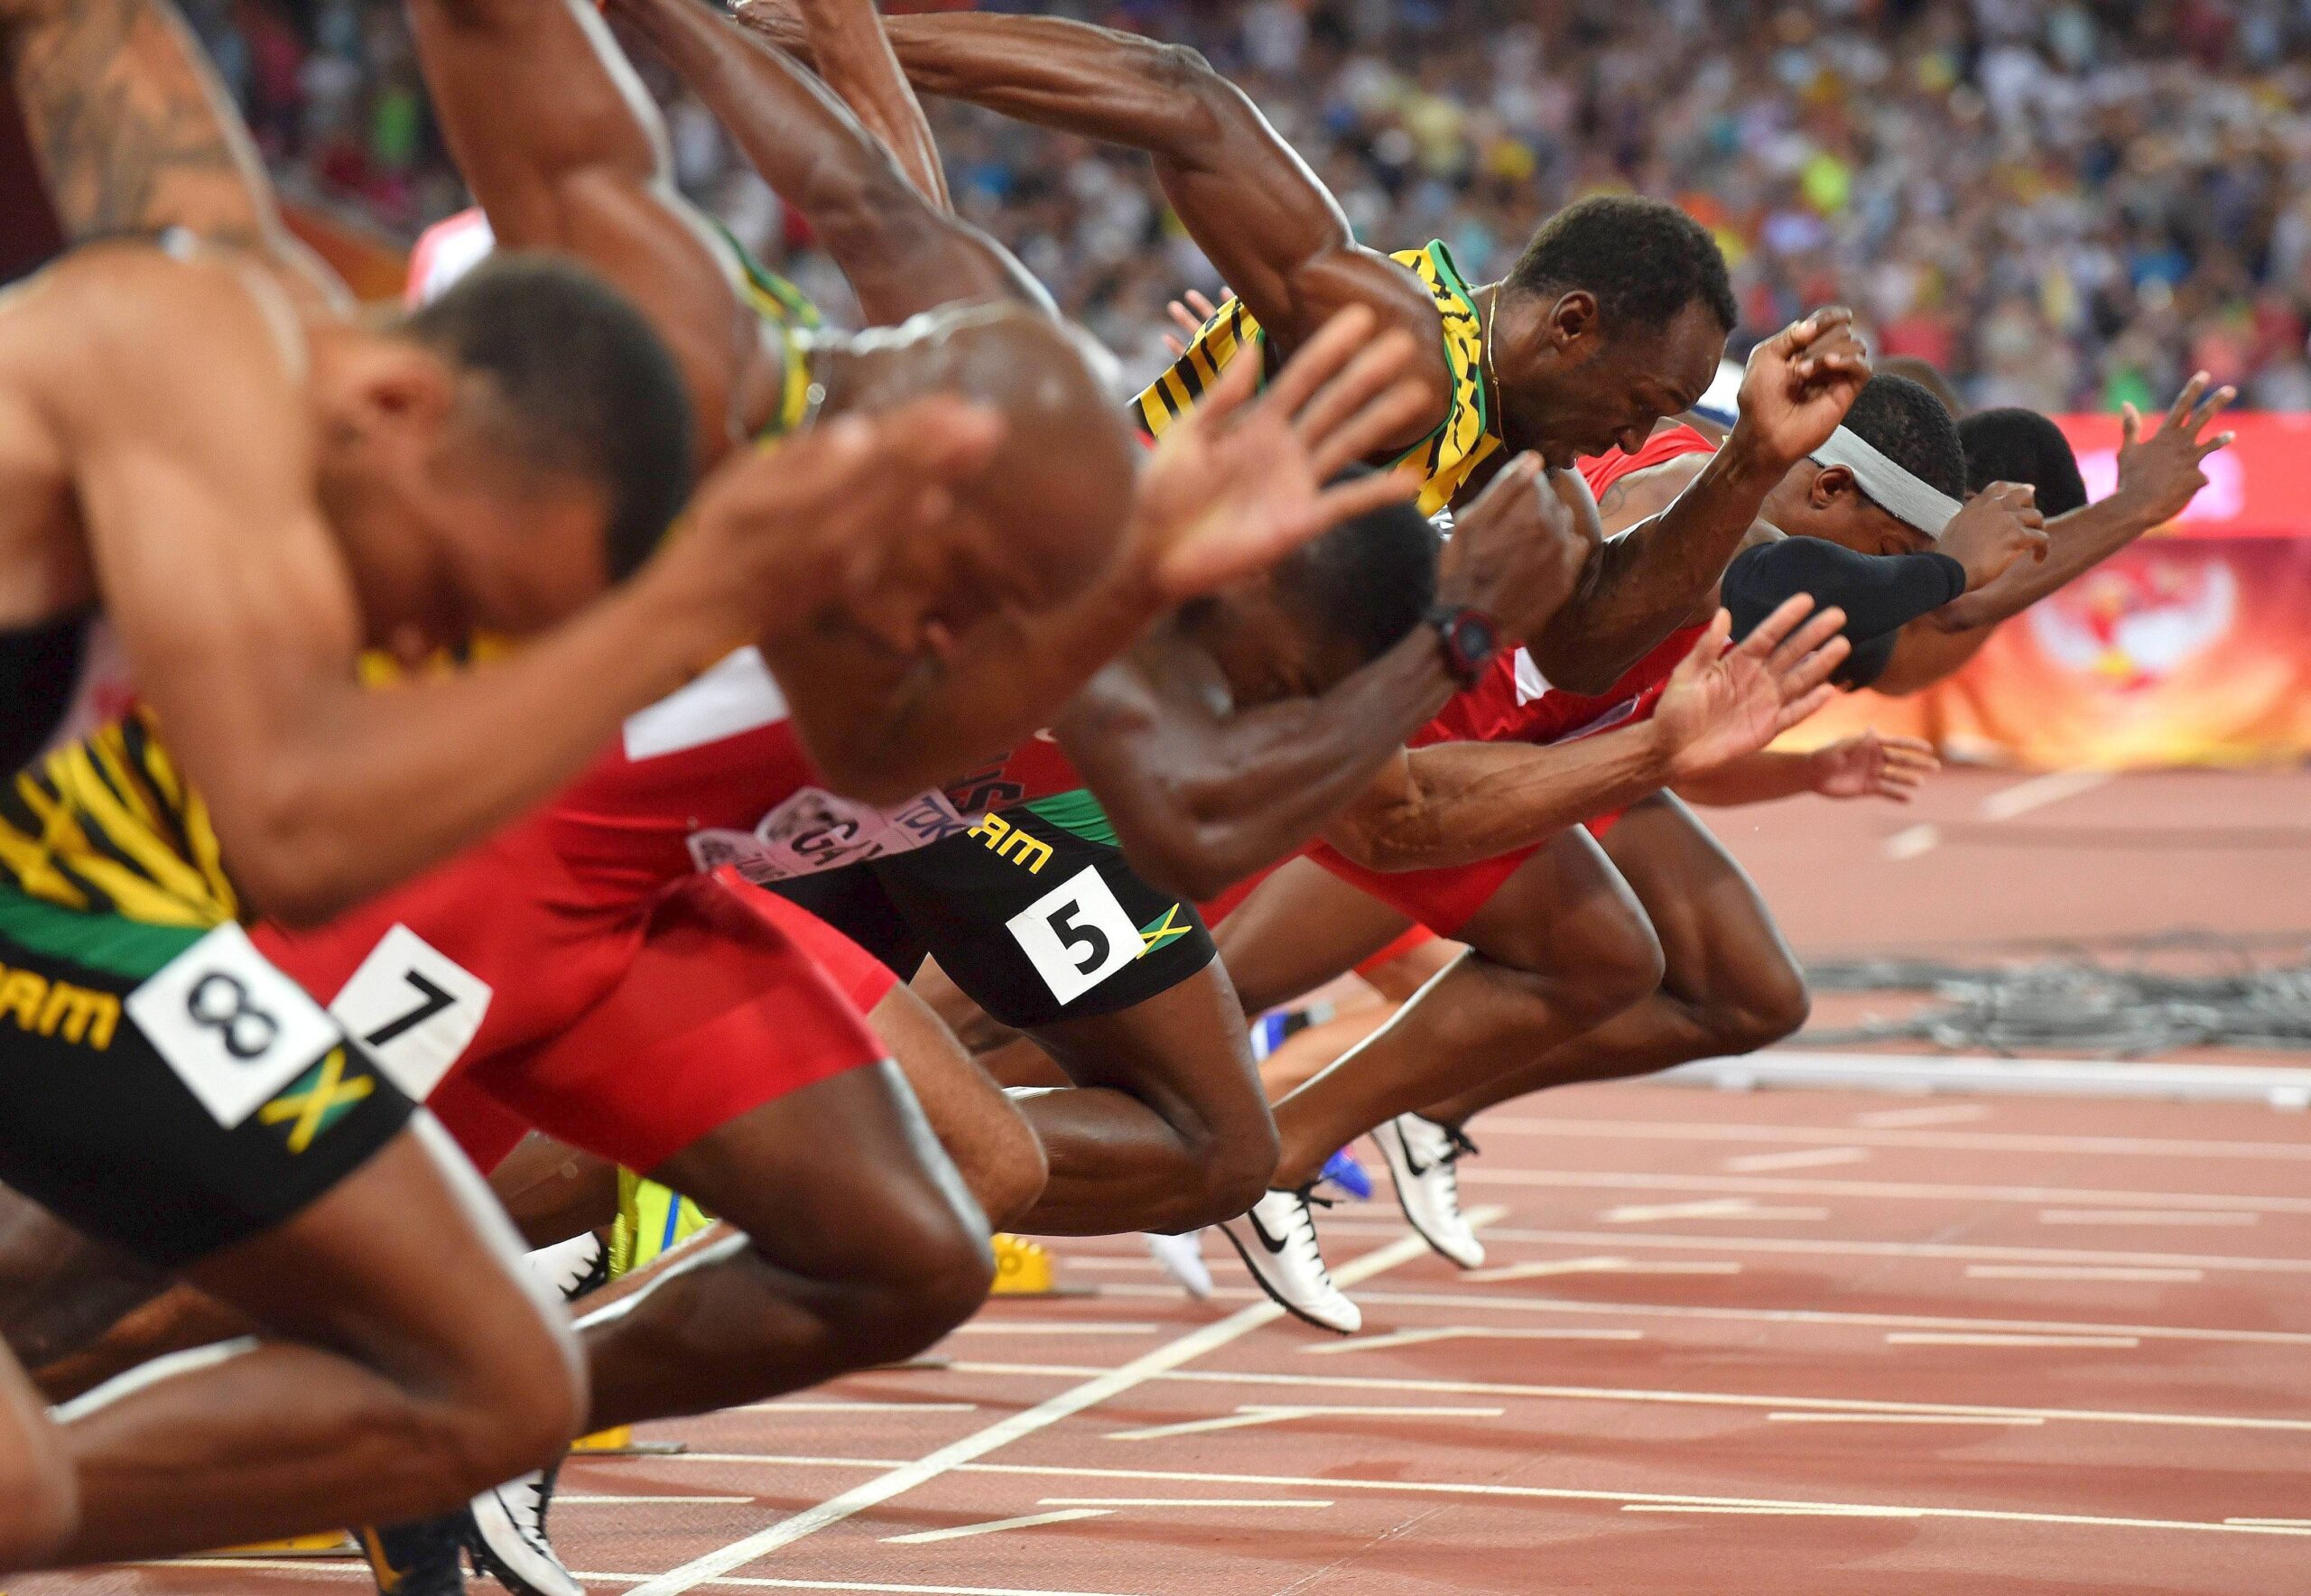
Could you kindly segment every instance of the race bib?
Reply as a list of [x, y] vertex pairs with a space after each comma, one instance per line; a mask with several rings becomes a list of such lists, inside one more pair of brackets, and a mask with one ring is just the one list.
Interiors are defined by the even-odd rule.
[[1095, 868], [1090, 866], [1007, 922], [1007, 929], [1060, 1004], [1071, 1003], [1133, 961], [1144, 948], [1140, 932]]
[[471, 1042], [486, 1016], [493, 988], [401, 924], [394, 925], [330, 1003], [329, 1012], [363, 1046], [382, 1072], [411, 1100], [422, 1103]]
[[717, 828], [701, 829], [687, 840], [695, 867], [705, 872], [728, 865], [758, 886], [818, 873], [864, 859], [912, 850], [968, 829], [968, 824], [942, 793], [932, 792], [884, 810], [862, 804], [814, 787], [804, 787], [772, 810], [749, 832]]
[[263, 958], [239, 924], [227, 923], [201, 937], [126, 997], [124, 1008], [146, 1039], [222, 1127], [234, 1129], [344, 1038], [338, 1023], [294, 982]]

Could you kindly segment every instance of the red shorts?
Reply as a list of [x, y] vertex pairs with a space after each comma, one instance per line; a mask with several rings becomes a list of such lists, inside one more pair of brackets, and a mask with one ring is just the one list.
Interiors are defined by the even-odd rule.
[[429, 1104], [478, 1165], [493, 1167], [531, 1127], [627, 1167], [647, 1172], [699, 1138], [765, 1103], [888, 1054], [861, 1016], [896, 983], [890, 972], [833, 930], [791, 904], [729, 876], [688, 878], [662, 899], [629, 968], [609, 994], [562, 1033], [538, 1044], [475, 1058], [437, 1089]]

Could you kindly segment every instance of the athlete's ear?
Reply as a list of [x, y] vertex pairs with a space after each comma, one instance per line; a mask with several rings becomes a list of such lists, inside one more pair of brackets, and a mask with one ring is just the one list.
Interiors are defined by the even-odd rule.
[[1820, 469], [1815, 476], [1809, 490], [1809, 501], [1817, 508], [1829, 509], [1840, 497], [1856, 494], [1858, 490], [1852, 470], [1844, 466], [1830, 466]]
[[1551, 308], [1547, 321], [1553, 342], [1560, 348], [1569, 347], [1583, 338], [1598, 333], [1598, 305], [1594, 295], [1584, 290], [1573, 290], [1560, 296]]
[[404, 340], [385, 340], [364, 354], [356, 379], [356, 398], [366, 420], [376, 426], [431, 431], [441, 427], [456, 407], [459, 394], [458, 375], [436, 352]]

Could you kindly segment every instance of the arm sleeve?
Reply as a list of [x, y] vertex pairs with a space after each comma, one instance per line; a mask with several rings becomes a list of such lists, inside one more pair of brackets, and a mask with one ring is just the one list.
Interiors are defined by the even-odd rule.
[[1728, 565], [1722, 589], [1724, 605], [1731, 612], [1734, 641], [1741, 639], [1781, 603], [1797, 593], [1810, 593], [1821, 608], [1838, 606], [1847, 613], [1844, 635], [1857, 645], [1890, 632], [1963, 595], [1967, 580], [1964, 568], [1953, 557], [1935, 552], [1893, 556], [1865, 555], [1818, 538], [1790, 537], [1747, 549]]

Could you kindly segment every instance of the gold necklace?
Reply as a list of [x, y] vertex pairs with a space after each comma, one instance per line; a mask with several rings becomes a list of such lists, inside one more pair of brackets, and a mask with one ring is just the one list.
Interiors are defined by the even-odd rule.
[[1502, 393], [1494, 356], [1494, 329], [1497, 325], [1497, 318], [1499, 284], [1496, 283], [1492, 288], [1482, 328], [1482, 350], [1485, 373], [1491, 384], [1495, 411], [1500, 407]]

